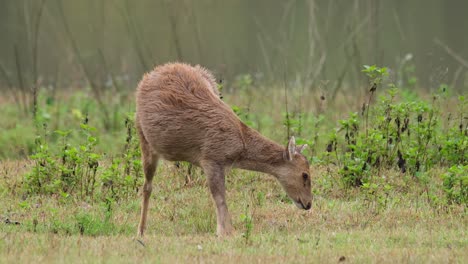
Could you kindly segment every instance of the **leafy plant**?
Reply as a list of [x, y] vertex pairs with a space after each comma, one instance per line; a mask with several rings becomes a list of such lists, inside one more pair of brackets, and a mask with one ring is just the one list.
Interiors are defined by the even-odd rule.
[[442, 175], [443, 183], [443, 190], [449, 203], [466, 204], [468, 203], [468, 165], [459, 165], [450, 167], [446, 173]]
[[247, 205], [244, 213], [240, 215], [240, 219], [243, 224], [244, 231], [243, 236], [245, 240], [245, 244], [249, 244], [251, 240], [251, 237], [253, 229], [253, 221], [252, 217], [249, 213], [248, 208], [249, 210], [249, 206]]
[[[86, 117], [78, 130], [58, 130], [54, 133], [60, 137], [60, 147], [58, 153], [51, 152], [47, 143], [49, 133], [45, 125], [44, 130], [36, 139], [36, 153], [30, 157], [34, 162], [33, 168], [25, 177], [25, 187], [29, 193], [51, 194], [60, 193], [66, 196], [70, 194], [77, 197], [81, 200], [88, 200], [92, 201], [99, 196], [104, 200], [109, 199], [119, 199], [127, 197], [131, 194], [135, 194], [140, 183], [142, 167], [140, 156], [139, 142], [135, 134], [134, 124], [131, 118], [126, 119], [127, 134], [123, 154], [119, 157], [114, 158], [109, 166], [101, 169], [102, 161], [107, 157], [96, 152], [95, 150], [98, 140], [94, 133], [95, 129], [88, 124], [88, 118]], [[68, 140], [69, 135], [76, 132], [82, 140], [78, 145], [71, 144]], [[103, 191], [96, 195], [96, 188], [100, 183]]]
[[385, 96], [380, 96], [376, 104], [370, 107], [372, 95], [383, 78], [387, 73], [386, 69], [373, 66], [366, 66], [365, 72], [371, 79], [372, 87], [370, 91], [368, 103], [364, 105], [361, 113], [351, 113], [348, 119], [340, 120], [337, 133], [332, 133], [324, 154], [328, 160], [333, 159], [342, 167], [339, 171], [345, 186], [363, 186], [374, 174], [382, 169], [396, 168], [402, 173], [409, 173], [426, 186], [425, 172], [436, 165], [451, 166], [464, 163], [467, 159], [466, 149], [468, 144], [466, 127], [465, 110], [466, 103], [463, 96], [459, 97], [456, 123], [453, 118], [444, 126], [441, 118], [443, 114], [440, 109], [441, 99], [446, 99], [447, 87], [441, 88], [439, 93], [434, 94], [430, 103], [424, 100], [399, 102], [400, 90], [393, 85], [387, 91]]

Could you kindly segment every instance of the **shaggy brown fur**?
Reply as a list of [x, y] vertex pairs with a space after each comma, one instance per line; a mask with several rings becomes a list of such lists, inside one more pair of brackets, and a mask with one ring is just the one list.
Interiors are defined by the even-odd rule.
[[217, 232], [220, 236], [229, 234], [232, 230], [225, 198], [224, 172], [227, 167], [235, 167], [268, 173], [276, 177], [297, 206], [304, 209], [311, 209], [311, 197], [309, 173], [309, 165], [305, 157], [300, 153], [305, 146], [296, 146], [292, 137], [286, 148], [264, 137], [254, 130], [243, 124], [229, 106], [219, 99], [219, 94], [214, 77], [209, 71], [198, 65], [194, 67], [180, 63], [170, 63], [155, 68], [152, 72], [146, 74], [138, 85], [136, 99], [137, 106], [136, 117], [136, 124], [140, 137], [145, 178], [139, 234], [143, 235], [146, 223], [149, 199], [152, 188], [152, 180], [159, 158], [174, 161], [187, 161], [199, 166], [204, 170], [217, 210]]

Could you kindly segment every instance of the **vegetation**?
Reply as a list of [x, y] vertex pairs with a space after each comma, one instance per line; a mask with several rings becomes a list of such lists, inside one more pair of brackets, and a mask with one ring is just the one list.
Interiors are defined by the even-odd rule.
[[[119, 98], [114, 111], [104, 113], [86, 91], [73, 91], [70, 95], [50, 93], [44, 88], [38, 95], [37, 110], [33, 118], [26, 116], [11, 102], [2, 98], [0, 122], [5, 125], [0, 140], [0, 218], [0, 258], [7, 261], [27, 261], [60, 262], [65, 259], [83, 262], [180, 261], [202, 258], [212, 261], [311, 261], [336, 262], [346, 260], [357, 262], [466, 262], [468, 241], [466, 234], [466, 207], [468, 199], [468, 108], [466, 94], [456, 95], [444, 84], [431, 96], [421, 96], [403, 81], [400, 88], [387, 80], [388, 69], [367, 65], [363, 70], [369, 80], [369, 89], [364, 99], [354, 97], [345, 91], [328, 100], [328, 95], [293, 86], [272, 89], [258, 83], [249, 75], [242, 75], [229, 85], [234, 89], [223, 96], [242, 120], [274, 140], [286, 142], [289, 136], [296, 135], [298, 144], [309, 143], [308, 156], [311, 160], [314, 198], [312, 210], [306, 212], [295, 209], [278, 184], [270, 177], [252, 172], [232, 170], [227, 177], [228, 201], [237, 233], [231, 238], [223, 240], [215, 238], [215, 213], [202, 171], [186, 164], [165, 162], [159, 167], [155, 177], [147, 235], [143, 240], [134, 240], [139, 212], [138, 192], [143, 180], [138, 141], [133, 124], [133, 97], [125, 95]], [[101, 100], [112, 101], [114, 94], [101, 94]]]

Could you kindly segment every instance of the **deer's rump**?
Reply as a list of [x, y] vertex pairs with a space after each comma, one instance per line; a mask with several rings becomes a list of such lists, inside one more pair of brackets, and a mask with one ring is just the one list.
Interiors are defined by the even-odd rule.
[[243, 148], [240, 127], [240, 121], [228, 106], [217, 97], [211, 83], [193, 67], [188, 66], [165, 69], [158, 69], [146, 75], [140, 83], [137, 90], [137, 110], [136, 114], [137, 124], [145, 139], [153, 150], [167, 160], [174, 160], [187, 161], [197, 164], [203, 159], [234, 159]]

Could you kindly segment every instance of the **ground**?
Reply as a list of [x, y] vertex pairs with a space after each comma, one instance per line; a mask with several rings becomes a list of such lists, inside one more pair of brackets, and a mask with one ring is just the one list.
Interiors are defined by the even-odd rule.
[[[259, 263], [299, 262], [392, 263], [399, 262], [422, 263], [466, 263], [468, 259], [468, 247], [466, 214], [464, 206], [434, 207], [416, 185], [404, 185], [401, 174], [389, 170], [388, 175], [397, 187], [391, 191], [382, 203], [353, 189], [336, 188], [334, 169], [327, 166], [317, 166], [312, 172], [314, 197], [313, 208], [309, 211], [301, 211], [289, 202], [280, 186], [271, 176], [233, 169], [228, 176], [228, 202], [236, 232], [232, 237], [216, 238], [215, 212], [202, 174], [197, 170], [189, 184], [185, 183], [184, 170], [166, 162], [160, 166], [154, 184], [154, 192], [151, 200], [148, 229], [144, 238], [136, 238], [140, 197], [135, 194], [119, 201], [86, 203], [69, 196], [30, 196], [20, 195], [22, 176], [31, 162], [5, 160], [0, 163], [0, 190], [1, 196], [0, 211], [3, 219], [0, 225], [0, 259], [5, 263], [58, 263], [69, 262], [92, 263], [127, 263], [132, 262], [155, 263], [191, 262], [216, 263], [254, 262]], [[440, 171], [434, 170], [433, 175], [437, 175]]]

